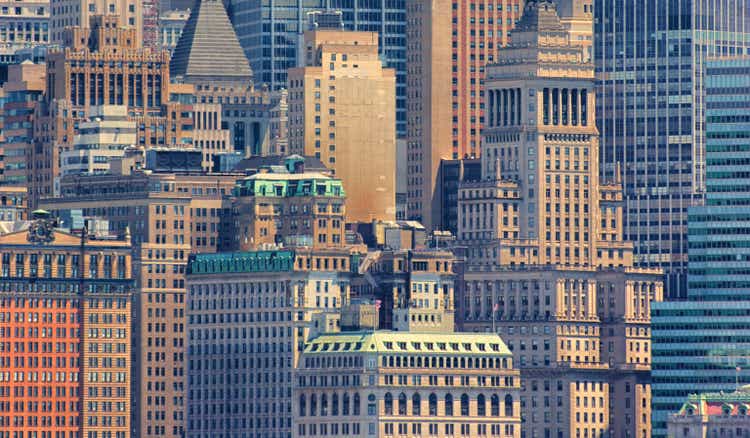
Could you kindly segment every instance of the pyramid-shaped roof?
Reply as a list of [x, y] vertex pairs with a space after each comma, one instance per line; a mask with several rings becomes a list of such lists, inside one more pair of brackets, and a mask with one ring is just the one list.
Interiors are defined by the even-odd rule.
[[170, 76], [175, 77], [181, 76], [187, 83], [202, 80], [252, 81], [253, 74], [246, 56], [241, 46], [221, 0], [197, 0], [188, 20], [185, 25], [170, 62]]

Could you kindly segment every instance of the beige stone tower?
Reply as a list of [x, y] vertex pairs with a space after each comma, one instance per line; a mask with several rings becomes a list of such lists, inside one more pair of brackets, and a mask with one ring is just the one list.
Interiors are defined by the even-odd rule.
[[457, 298], [459, 326], [466, 330], [497, 330], [513, 352], [524, 382], [521, 393], [526, 436], [577, 437], [650, 437], [650, 302], [662, 300], [661, 271], [632, 268], [632, 243], [624, 241], [622, 229], [623, 200], [620, 181], [599, 181], [598, 131], [595, 125], [594, 69], [585, 45], [578, 40], [584, 21], [580, 18], [576, 30], [559, 18], [555, 2], [530, 1], [511, 35], [511, 44], [499, 52], [498, 63], [487, 67], [486, 92], [486, 122], [483, 135], [481, 181], [463, 183], [459, 190], [458, 239], [469, 248], [464, 287]]
[[306, 66], [289, 70], [289, 148], [292, 153], [317, 156], [340, 178], [348, 195], [347, 222], [369, 222], [373, 220], [395, 220], [396, 162], [395, 108], [395, 70], [383, 68], [378, 55], [378, 33], [322, 29], [305, 32], [304, 62]]
[[407, 174], [407, 217], [419, 221], [428, 229], [438, 226], [435, 219], [440, 217], [441, 199], [437, 185], [440, 160], [452, 158], [453, 154], [451, 121], [453, 116], [452, 103], [452, 44], [451, 29], [452, 5], [450, 0], [417, 0], [407, 2]]

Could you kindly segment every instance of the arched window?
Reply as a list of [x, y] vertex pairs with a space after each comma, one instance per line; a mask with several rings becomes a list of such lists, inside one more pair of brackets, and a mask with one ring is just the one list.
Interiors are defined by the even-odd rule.
[[477, 415], [480, 416], [486, 416], [486, 400], [484, 395], [480, 394], [477, 398]]
[[417, 416], [421, 415], [421, 398], [419, 394], [415, 393], [412, 397], [412, 415]]
[[347, 416], [345, 415], [349, 415], [350, 411], [350, 397], [348, 393], [344, 393], [342, 400], [342, 415]]
[[469, 396], [466, 394], [462, 394], [460, 401], [461, 406], [460, 407], [460, 412], [461, 416], [468, 416], [469, 414]]
[[332, 397], [332, 410], [331, 415], [334, 416], [338, 416], [339, 414], [339, 397], [337, 393], [334, 393]]
[[306, 398], [304, 394], [301, 394], [299, 400], [299, 415], [303, 418], [306, 414]]
[[429, 415], [432, 416], [437, 416], [437, 396], [433, 393], [429, 395]]
[[325, 394], [321, 395], [321, 407], [320, 411], [322, 417], [328, 415], [328, 401], [327, 396], [328, 395]]
[[392, 394], [390, 392], [386, 393], [384, 398], [385, 412], [386, 415], [393, 415], [393, 398]]
[[317, 415], [317, 397], [314, 393], [312, 396], [311, 394], [310, 405], [310, 416], [313, 416]]
[[495, 394], [494, 393], [491, 397], [491, 416], [495, 417], [499, 417], [500, 406], [498, 405], [500, 404], [499, 397]]
[[352, 415], [359, 416], [360, 414], [360, 410], [361, 404], [360, 397], [358, 393], [355, 393], [353, 397], [353, 402]]
[[446, 394], [445, 399], [445, 415], [448, 416], [453, 416], [454, 408], [453, 404], [454, 404], [452, 395], [450, 394]]
[[504, 397], [505, 398], [504, 402], [505, 406], [504, 405], [505, 416], [509, 417], [513, 416], [513, 397], [509, 394]]
[[399, 399], [398, 414], [401, 415], [406, 415], [407, 413], [407, 399], [406, 394], [402, 393], [399, 395]]

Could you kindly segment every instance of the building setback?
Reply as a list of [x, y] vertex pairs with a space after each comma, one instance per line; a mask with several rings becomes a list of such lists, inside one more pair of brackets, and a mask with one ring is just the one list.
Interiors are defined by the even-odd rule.
[[617, 172], [622, 179], [625, 198], [625, 236], [634, 243], [634, 261], [638, 266], [663, 268], [665, 274], [665, 291], [668, 298], [685, 298], [687, 290], [688, 243], [687, 238], [687, 209], [701, 204], [705, 187], [704, 68], [709, 57], [750, 53], [750, 4], [743, 0], [688, 0], [677, 2], [670, 0], [595, 0], [594, 5], [594, 56], [597, 84], [597, 125], [601, 134], [600, 160], [602, 177], [612, 179]]
[[483, 133], [481, 181], [462, 182], [458, 191], [458, 245], [467, 248], [462, 295], [457, 297], [458, 324], [466, 331], [497, 331], [508, 345], [521, 372], [522, 427], [528, 437], [648, 437], [650, 433], [650, 305], [662, 297], [661, 271], [632, 268], [632, 244], [624, 240], [622, 228], [622, 191], [619, 179], [599, 181], [598, 134], [595, 124], [594, 70], [583, 44], [571, 40], [572, 29], [559, 18], [555, 2], [531, 0], [511, 33], [509, 45], [498, 52], [498, 62], [487, 67], [485, 87], [487, 121]]
[[750, 382], [750, 339], [746, 336], [750, 329], [750, 277], [747, 273], [750, 265], [746, 250], [750, 245], [747, 229], [750, 225], [750, 190], [746, 189], [750, 181], [743, 165], [750, 158], [750, 148], [747, 139], [750, 128], [750, 96], [747, 72], [750, 67], [750, 59], [746, 57], [731, 57], [706, 61], [705, 77], [706, 193], [705, 205], [688, 209], [688, 295], [686, 301], [659, 303], [652, 308], [653, 331], [653, 437], [666, 437], [669, 416], [678, 411], [688, 394], [729, 391], [735, 388], [737, 381]]

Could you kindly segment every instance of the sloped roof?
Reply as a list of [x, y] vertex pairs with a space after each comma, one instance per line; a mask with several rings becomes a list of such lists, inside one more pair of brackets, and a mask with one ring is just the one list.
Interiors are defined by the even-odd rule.
[[367, 332], [346, 332], [323, 334], [309, 341], [305, 346], [305, 354], [319, 354], [349, 352], [364, 353], [432, 354], [498, 356], [511, 356], [512, 354], [498, 334], [465, 332], [457, 333], [436, 333], [402, 332], [382, 330]]
[[170, 62], [170, 73], [171, 77], [182, 76], [185, 81], [189, 82], [193, 79], [228, 80], [233, 81], [251, 81], [253, 74], [246, 56], [239, 43], [238, 39], [221, 0], [198, 0], [185, 25]]

